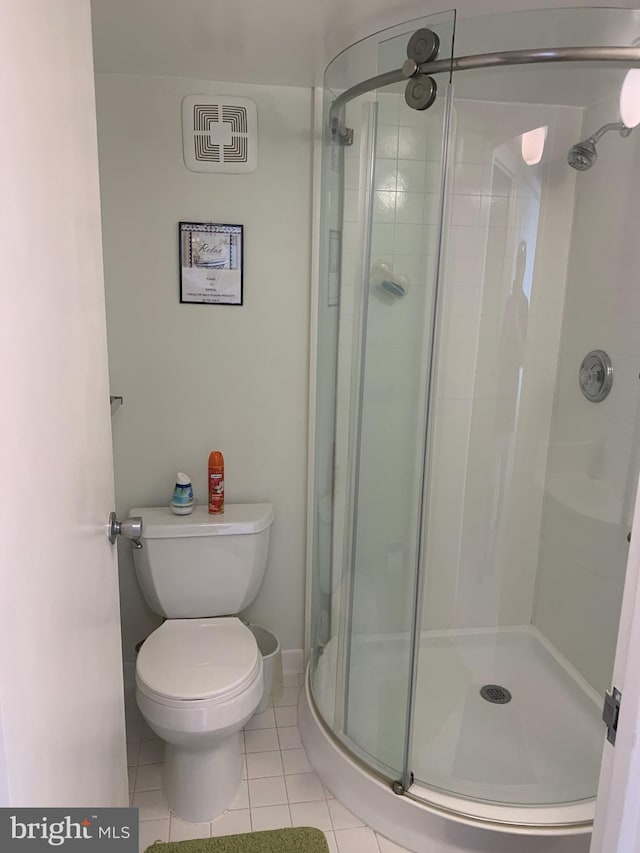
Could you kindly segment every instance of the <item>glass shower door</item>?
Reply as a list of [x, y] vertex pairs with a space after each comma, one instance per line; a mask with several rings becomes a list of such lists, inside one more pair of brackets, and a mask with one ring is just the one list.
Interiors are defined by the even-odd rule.
[[[406, 106], [403, 83], [383, 90], [358, 108], [363, 110], [367, 141], [360, 149], [360, 174], [370, 181], [363, 194], [345, 191], [345, 231], [360, 227], [360, 277], [354, 290], [352, 337], [353, 347], [337, 373], [349, 377], [350, 436], [343, 444], [348, 459], [344, 551], [348, 575], [344, 604], [344, 641], [340, 650], [344, 676], [344, 692], [338, 712], [344, 738], [349, 747], [386, 778], [401, 779], [404, 760], [414, 643], [423, 489], [423, 468], [435, 300], [439, 258], [444, 157], [449, 107], [447, 78], [441, 74], [439, 99], [430, 109], [421, 113]], [[407, 56], [408, 39], [418, 27], [428, 27], [440, 37], [439, 59], [451, 57], [454, 20], [452, 13], [419, 21], [377, 44], [377, 73], [400, 67]], [[361, 222], [357, 221], [356, 200], [360, 199]], [[342, 263], [347, 260], [348, 239]]]

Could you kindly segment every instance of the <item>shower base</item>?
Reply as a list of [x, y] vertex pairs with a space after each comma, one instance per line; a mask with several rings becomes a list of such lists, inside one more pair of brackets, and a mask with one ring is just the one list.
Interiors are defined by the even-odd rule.
[[[415, 704], [415, 722], [411, 768], [416, 779], [442, 791], [490, 803], [537, 806], [579, 802], [593, 798], [598, 779], [604, 735], [599, 697], [548, 641], [534, 627], [486, 631], [429, 633], [422, 636]], [[511, 701], [487, 701], [480, 692], [485, 685], [501, 687], [510, 693]]]
[[[422, 853], [428, 840], [430, 853], [468, 852], [507, 853], [584, 853], [588, 850], [603, 736], [597, 695], [535, 628], [528, 627], [495, 630], [426, 632], [421, 637], [411, 768], [416, 780], [405, 796], [394, 795], [388, 782], [372, 771], [367, 753], [380, 755], [380, 741], [385, 741], [387, 765], [396, 766], [388, 759], [402, 755], [400, 739], [390, 744], [391, 718], [403, 725], [404, 716], [397, 716], [407, 698], [394, 688], [393, 680], [400, 671], [406, 673], [407, 637], [359, 637], [352, 640], [347, 728], [354, 738], [347, 749], [321, 719], [308, 685], [300, 700], [300, 729], [311, 763], [330, 789], [367, 823], [399, 844]], [[335, 648], [330, 642], [322, 656], [315, 680], [323, 718], [335, 704], [329, 686], [334, 684]], [[486, 684], [504, 688], [511, 694], [511, 701], [489, 702], [479, 692]]]

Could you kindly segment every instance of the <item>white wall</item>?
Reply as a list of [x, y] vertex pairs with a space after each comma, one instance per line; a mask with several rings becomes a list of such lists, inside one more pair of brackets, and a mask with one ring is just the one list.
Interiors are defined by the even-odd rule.
[[[638, 372], [640, 363], [640, 291], [636, 283], [640, 254], [637, 232], [640, 203], [636, 190], [640, 163], [640, 136], [636, 130], [627, 140], [612, 132], [598, 143], [598, 160], [592, 169], [577, 176], [574, 221], [556, 399], [546, 480], [541, 555], [533, 623], [561, 650], [599, 692], [609, 688], [628, 550], [627, 534], [631, 528], [640, 450], [640, 425]], [[583, 397], [577, 383], [579, 365], [588, 351], [598, 348], [608, 351], [614, 365], [614, 383], [609, 397], [594, 405]], [[606, 100], [584, 111], [584, 119], [578, 139], [586, 138], [605, 122], [618, 120], [617, 98]]]
[[[306, 478], [311, 149], [311, 90], [224, 84], [199, 80], [110, 75], [96, 75], [111, 391], [124, 397], [124, 405], [113, 417], [117, 509], [121, 517], [133, 506], [167, 504], [178, 469], [192, 476], [197, 499], [205, 501], [207, 460], [210, 449], [221, 449], [225, 455], [226, 502], [273, 501], [276, 514], [265, 581], [256, 602], [244, 615], [276, 632], [284, 649], [303, 646], [304, 551]], [[241, 175], [210, 175], [188, 172], [182, 160], [181, 101], [185, 94], [200, 93], [238, 94], [257, 101], [260, 155], [257, 172]], [[244, 307], [180, 305], [178, 290], [177, 222], [183, 220], [241, 223], [245, 226]], [[157, 622], [143, 603], [134, 575], [129, 545], [119, 546], [125, 660], [133, 660], [135, 643], [146, 636]]]

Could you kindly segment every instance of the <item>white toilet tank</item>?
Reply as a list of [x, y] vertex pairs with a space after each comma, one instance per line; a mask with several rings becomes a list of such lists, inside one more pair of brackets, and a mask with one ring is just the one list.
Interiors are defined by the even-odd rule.
[[143, 548], [133, 550], [135, 568], [144, 597], [153, 611], [168, 618], [202, 618], [237, 614], [255, 599], [263, 580], [267, 559], [271, 524], [275, 518], [271, 503], [226, 505], [224, 514], [210, 515], [207, 506], [197, 506], [191, 515], [182, 516], [174, 515], [168, 507], [132, 508], [129, 516], [141, 516], [143, 520], [141, 540]]

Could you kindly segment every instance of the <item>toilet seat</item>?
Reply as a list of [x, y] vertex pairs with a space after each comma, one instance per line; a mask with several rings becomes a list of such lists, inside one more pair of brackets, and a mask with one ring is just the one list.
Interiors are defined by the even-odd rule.
[[178, 703], [210, 706], [227, 702], [247, 690], [261, 673], [262, 661], [254, 636], [248, 628], [236, 617], [218, 617], [203, 619], [169, 619], [148, 637], [139, 652], [136, 667], [136, 679], [139, 690], [155, 701], [172, 706]]

